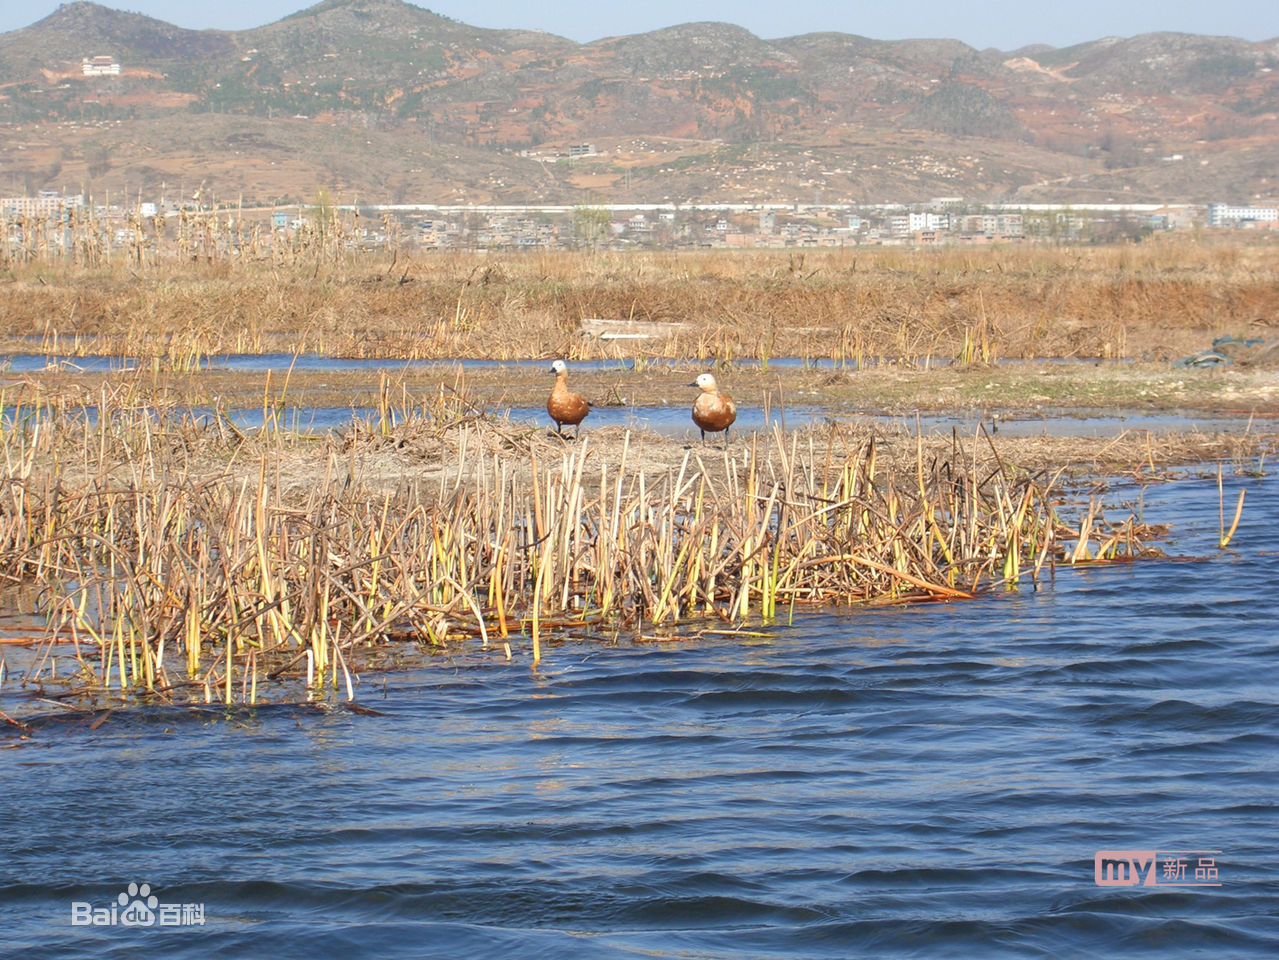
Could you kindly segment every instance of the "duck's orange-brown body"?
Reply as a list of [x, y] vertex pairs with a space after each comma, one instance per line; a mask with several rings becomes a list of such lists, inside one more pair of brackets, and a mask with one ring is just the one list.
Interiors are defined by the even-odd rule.
[[566, 424], [571, 425], [580, 430], [580, 424], [590, 412], [590, 404], [580, 395], [568, 389], [567, 382], [567, 369], [563, 362], [556, 360], [552, 368], [556, 374], [555, 383], [547, 402], [547, 410], [550, 417], [556, 424], [558, 433], [562, 433], [562, 426]]
[[717, 384], [713, 376], [709, 374], [701, 374], [695, 383], [701, 390], [692, 407], [692, 419], [702, 432], [702, 439], [705, 440], [705, 433], [724, 431], [726, 444], [729, 429], [736, 419], [736, 408], [734, 402], [730, 396], [719, 391]]

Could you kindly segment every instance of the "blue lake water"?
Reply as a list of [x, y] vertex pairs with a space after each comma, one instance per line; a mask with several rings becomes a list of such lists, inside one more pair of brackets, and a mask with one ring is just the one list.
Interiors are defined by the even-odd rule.
[[[875, 416], [862, 413], [843, 413], [826, 406], [799, 404], [766, 407], [742, 404], [730, 432], [735, 437], [752, 433], [770, 433], [775, 425], [785, 430], [824, 424], [871, 425], [914, 433], [917, 427], [926, 434], [950, 434], [953, 429], [963, 436], [973, 436], [983, 424], [990, 433], [1008, 436], [1052, 436], [1113, 437], [1131, 431], [1159, 434], [1182, 431], [1197, 431], [1205, 434], [1240, 433], [1260, 427], [1268, 429], [1273, 421], [1193, 410], [1171, 411], [1112, 410], [1094, 413], [1078, 409], [1055, 409], [1023, 414], [1001, 412], [996, 419], [980, 411], [961, 415]], [[622, 427], [687, 440], [700, 436], [691, 421], [691, 400], [687, 403], [652, 406], [623, 405], [593, 408], [582, 426], [581, 436], [603, 427]], [[276, 415], [283, 429], [307, 433], [320, 433], [348, 428], [356, 418], [374, 422], [379, 414], [374, 408], [332, 407], [287, 407]], [[486, 412], [528, 428], [543, 427], [554, 430], [543, 405], [512, 407], [495, 406]], [[261, 407], [225, 410], [225, 415], [241, 429], [258, 430], [265, 424]], [[195, 409], [193, 416], [212, 420], [213, 410]], [[576, 429], [566, 426], [564, 435], [573, 436]], [[721, 443], [722, 434], [707, 437]]]
[[[1238, 434], [1257, 429], [1270, 430], [1273, 420], [1192, 410], [1152, 411], [1118, 409], [1101, 412], [1064, 408], [1022, 413], [972, 411], [967, 413], [911, 417], [871, 415], [806, 404], [762, 406], [741, 404], [730, 434], [734, 439], [754, 433], [770, 434], [776, 425], [784, 430], [832, 424], [930, 434], [975, 436], [983, 426], [993, 436], [1060, 436], [1108, 438], [1131, 432], [1155, 436], [1173, 432], [1197, 431], [1203, 434]], [[698, 429], [691, 421], [691, 403], [656, 406], [621, 405], [593, 408], [581, 430], [582, 437], [600, 428], [619, 427], [690, 441], [699, 439]], [[288, 406], [268, 416], [284, 430], [314, 435], [351, 428], [354, 421], [377, 422], [378, 410], [364, 407]], [[509, 419], [516, 427], [555, 429], [543, 405], [514, 407], [494, 406], [485, 411], [489, 416]], [[268, 420], [260, 406], [251, 409], [229, 408], [221, 413], [240, 430], [260, 430]], [[173, 412], [209, 424], [215, 423], [215, 410], [201, 407]], [[0, 420], [12, 423], [30, 414], [30, 407], [11, 407], [0, 411]], [[96, 420], [96, 408], [85, 407], [85, 417]], [[708, 442], [722, 443], [722, 434], [708, 435]], [[576, 429], [566, 426], [564, 436], [573, 437]]]
[[[274, 353], [218, 354], [201, 359], [201, 369], [241, 372], [285, 372], [291, 369], [329, 372], [435, 370], [495, 368], [516, 369], [547, 369], [549, 359], [515, 359], [469, 358], [418, 360], [391, 357], [375, 358], [336, 357], [320, 354], [278, 352]], [[70, 372], [103, 372], [150, 367], [156, 358], [100, 355], [77, 356], [40, 353], [0, 353], [0, 369], [12, 372], [37, 372], [52, 368]], [[821, 358], [777, 357], [765, 362], [745, 358], [733, 361], [733, 368], [832, 369], [853, 371], [859, 368], [856, 362]], [[576, 370], [634, 370], [638, 364], [633, 358], [574, 360], [571, 366]], [[1032, 360], [1013, 359], [997, 361], [1001, 364], [1068, 365], [1129, 365], [1127, 360], [1104, 361], [1063, 358], [1040, 358]], [[688, 359], [646, 359], [640, 362], [646, 367], [670, 367], [687, 368], [698, 365], [699, 361]], [[949, 366], [949, 358], [920, 358], [911, 361], [912, 365], [922, 367]], [[878, 366], [878, 359], [866, 358], [862, 366]], [[884, 365], [896, 365], [901, 361], [885, 360]]]
[[[212, 355], [200, 360], [200, 369], [250, 373], [259, 372], [283, 373], [290, 370], [335, 372], [402, 371], [473, 369], [524, 369], [547, 370], [551, 364], [549, 359], [504, 359], [478, 358], [428, 359], [335, 357], [321, 354], [253, 353]], [[79, 356], [36, 353], [0, 354], [0, 369], [16, 372], [35, 372], [54, 369], [70, 372], [100, 373], [149, 367], [156, 362], [154, 358], [98, 355]], [[806, 368], [856, 370], [856, 364], [818, 358], [774, 358], [767, 365], [787, 369]], [[573, 370], [608, 371], [630, 371], [638, 366], [634, 359], [573, 360]], [[698, 360], [642, 360], [643, 367], [689, 368], [698, 365]], [[758, 369], [764, 365], [759, 361], [744, 359], [734, 362], [735, 368]], [[929, 359], [931, 366], [945, 366], [949, 361]]]
[[[362, 677], [358, 699], [381, 716], [287, 705], [242, 712], [121, 710], [93, 730], [84, 719], [34, 718], [31, 740], [0, 723], [0, 955], [7, 957], [229, 957], [938, 958], [1279, 957], [1279, 646], [1278, 480], [1228, 479], [1227, 503], [1249, 486], [1243, 522], [1230, 550], [1217, 550], [1217, 484], [1193, 479], [1146, 489], [1146, 518], [1175, 524], [1172, 552], [1207, 558], [1059, 572], [1051, 583], [969, 603], [806, 613], [763, 638], [724, 638], [661, 644], [555, 644], [536, 670], [519, 643], [513, 662], [471, 646], [388, 675]], [[1100, 887], [1094, 880], [1094, 853], [1122, 849], [1191, 852], [1187, 875], [1211, 857], [1219, 886]], [[73, 926], [73, 903], [106, 910], [131, 883], [149, 883], [160, 910], [200, 905], [204, 925]], [[1113, 488], [1111, 497], [1137, 499], [1137, 489]], [[8, 684], [0, 709], [14, 709]]]

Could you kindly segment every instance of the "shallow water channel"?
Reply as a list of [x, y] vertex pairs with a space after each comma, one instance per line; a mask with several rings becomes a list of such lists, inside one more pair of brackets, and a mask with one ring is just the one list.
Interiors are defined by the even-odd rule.
[[[246, 710], [120, 710], [94, 729], [83, 719], [34, 716], [29, 740], [1, 723], [0, 954], [17, 957], [585, 957], [782, 958], [1279, 956], [1279, 881], [1273, 840], [1279, 833], [1279, 617], [1278, 480], [1232, 477], [1225, 502], [1249, 487], [1242, 525], [1228, 550], [1217, 549], [1217, 484], [1199, 479], [1111, 493], [1174, 525], [1172, 552], [1203, 559], [1060, 571], [1052, 581], [968, 603], [805, 613], [759, 637], [644, 644], [552, 646], [539, 669], [472, 648], [360, 682], [360, 703], [377, 714], [289, 705]], [[1098, 851], [1159, 852], [1144, 886], [1098, 885]]]
[[[1021, 415], [925, 415], [915, 418], [840, 414], [820, 405], [793, 404], [782, 407], [741, 406], [731, 430], [733, 436], [769, 432], [776, 426], [786, 430], [827, 423], [875, 423], [886, 429], [900, 429], [913, 434], [917, 426], [926, 434], [949, 434], [953, 428], [962, 436], [974, 436], [982, 423], [993, 433], [1015, 436], [1115, 437], [1128, 431], [1148, 431], [1154, 435], [1177, 432], [1242, 433], [1255, 424], [1247, 415], [1212, 414], [1199, 411], [1156, 411], [1110, 410], [1102, 413], [1062, 408]], [[622, 406], [593, 408], [583, 426], [583, 435], [602, 427], [624, 427], [684, 440], [696, 439], [699, 433], [690, 418], [691, 403], [666, 406]], [[347, 427], [356, 417], [375, 422], [378, 412], [372, 408], [294, 407], [279, 415], [283, 427], [296, 431], [318, 433]], [[541, 426], [554, 429], [543, 406], [497, 408], [490, 412], [530, 428]], [[263, 425], [262, 409], [225, 411], [227, 416], [241, 429], [257, 429]], [[722, 442], [722, 435], [708, 436], [708, 441]], [[214, 412], [197, 410], [195, 414], [212, 416]], [[575, 428], [566, 427], [565, 434], [572, 437]]]
[[[770, 433], [776, 425], [784, 430], [828, 423], [876, 423], [888, 429], [934, 433], [972, 435], [984, 424], [990, 432], [1014, 436], [1114, 437], [1129, 431], [1148, 431], [1153, 435], [1176, 432], [1239, 433], [1252, 429], [1256, 422], [1251, 415], [1202, 411], [1075, 407], [1053, 407], [1017, 412], [977, 409], [947, 414], [926, 414], [919, 417], [882, 416], [843, 411], [827, 403], [798, 401], [793, 395], [786, 403], [739, 403], [733, 434]], [[368, 374], [437, 371], [445, 375], [461, 369], [534, 370], [545, 373], [549, 363], [543, 359], [495, 360], [491, 359], [411, 360], [387, 358], [346, 358], [312, 354], [219, 354], [203, 359], [200, 370], [249, 374], [342, 373]], [[605, 426], [647, 431], [685, 441], [698, 438], [689, 416], [693, 393], [688, 392], [674, 403], [596, 405], [583, 425], [585, 433]], [[52, 355], [41, 353], [0, 353], [0, 369], [15, 374], [56, 370], [73, 375], [144, 369], [157, 362], [154, 358]], [[303, 433], [320, 433], [348, 428], [355, 419], [374, 421], [380, 414], [374, 407], [287, 404], [269, 414], [272, 424]], [[542, 403], [527, 406], [493, 405], [485, 411], [528, 428], [553, 426]], [[853, 364], [821, 359], [782, 357], [769, 360], [766, 369], [789, 370], [809, 369], [856, 370]], [[229, 407], [219, 411], [242, 430], [263, 428], [265, 413], [256, 399], [251, 407]], [[636, 371], [634, 359], [574, 360], [574, 371]], [[1000, 361], [1002, 366], [1096, 366], [1096, 361], [1036, 359]], [[645, 366], [684, 369], [691, 361], [645, 361]], [[743, 370], [759, 370], [760, 361], [738, 360], [733, 367]], [[216, 414], [212, 408], [194, 408], [191, 414], [211, 420]], [[945, 367], [946, 360], [920, 359], [914, 366]], [[6, 409], [0, 415], [14, 417], [22, 410]]]

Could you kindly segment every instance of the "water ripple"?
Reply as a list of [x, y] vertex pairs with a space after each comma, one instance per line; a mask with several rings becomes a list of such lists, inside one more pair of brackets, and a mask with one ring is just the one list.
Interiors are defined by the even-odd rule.
[[[1279, 699], [1272, 681], [1279, 656], [1278, 557], [1266, 548], [1279, 513], [1275, 482], [1251, 488], [1237, 553], [1215, 550], [1216, 484], [1175, 483], [1147, 494], [1147, 508], [1184, 518], [1183, 549], [1209, 558], [1193, 568], [1167, 563], [1058, 573], [1052, 583], [995, 601], [897, 610], [811, 612], [749, 644], [724, 637], [674, 646], [561, 644], [539, 670], [459, 652], [379, 681], [376, 717], [297, 704], [235, 711], [196, 708], [119, 711], [92, 731], [82, 717], [35, 716], [29, 741], [4, 730], [5, 788], [0, 795], [0, 908], [7, 956], [199, 958], [253, 956], [830, 958], [1279, 956], [1273, 841], [1279, 822]], [[1215, 850], [1220, 887], [1099, 887], [1094, 881], [1094, 853], [1113, 849]], [[149, 882], [163, 903], [203, 904], [206, 924], [167, 930], [72, 926], [72, 902], [109, 906], [130, 882]]]

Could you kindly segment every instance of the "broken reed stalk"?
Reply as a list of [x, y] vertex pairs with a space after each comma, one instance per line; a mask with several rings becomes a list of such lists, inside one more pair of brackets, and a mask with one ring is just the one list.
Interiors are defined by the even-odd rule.
[[1217, 474], [1217, 481], [1219, 497], [1219, 547], [1224, 548], [1229, 545], [1234, 536], [1241, 518], [1247, 488], [1241, 489], [1232, 522], [1228, 531], [1225, 526], [1224, 515], [1224, 501], [1223, 470], [1219, 463]]
[[[501, 430], [444, 395], [428, 411], [379, 411], [374, 422], [350, 428], [345, 441], [398, 446], [417, 431], [447, 432], [460, 458], [430, 495], [413, 486], [396, 491], [367, 489], [341, 473], [338, 452], [328, 448], [304, 496], [287, 500], [277, 470], [288, 436], [273, 425], [253, 438], [223, 431], [221, 416], [197, 420], [128, 389], [101, 392], [93, 410], [55, 401], [0, 397], [9, 412], [0, 444], [7, 472], [0, 486], [0, 575], [41, 584], [49, 645], [72, 638], [85, 688], [139, 697], [255, 702], [289, 678], [305, 679], [309, 696], [354, 695], [352, 675], [395, 640], [437, 645], [456, 639], [526, 634], [536, 664], [551, 635], [633, 632], [712, 618], [731, 624], [772, 620], [797, 606], [955, 600], [1038, 576], [1046, 565], [1143, 556], [1142, 530], [1130, 517], [1117, 527], [1091, 502], [1075, 532], [1060, 521], [1054, 481], [1043, 483], [997, 460], [994, 468], [955, 440], [950, 456], [927, 459], [918, 439], [913, 463], [894, 469], [873, 438], [831, 425], [822, 450], [813, 435], [773, 433], [707, 464], [693, 450], [666, 473], [634, 465], [628, 436], [614, 460], [587, 439], [548, 464], [518, 450], [513, 428], [486, 446], [481, 433]], [[256, 467], [242, 476], [190, 466], [196, 448], [227, 462], [254, 455]]]

